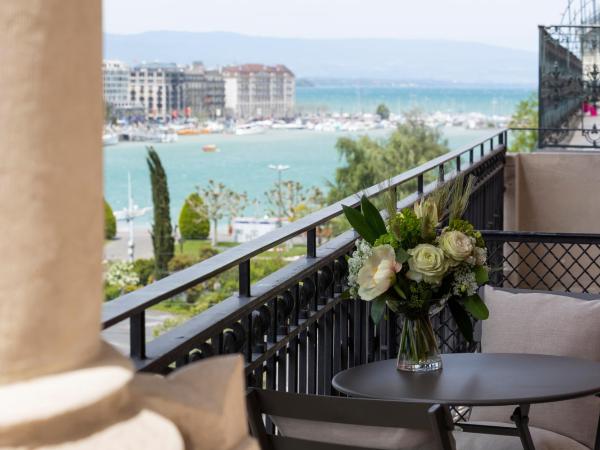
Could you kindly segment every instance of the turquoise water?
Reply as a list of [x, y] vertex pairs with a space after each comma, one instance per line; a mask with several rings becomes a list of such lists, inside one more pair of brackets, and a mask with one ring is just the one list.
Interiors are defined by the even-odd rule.
[[[313, 186], [326, 187], [326, 181], [334, 178], [335, 168], [341, 163], [334, 146], [338, 138], [349, 133], [322, 133], [303, 130], [289, 131], [270, 131], [265, 134], [245, 136], [223, 135], [211, 135], [180, 137], [178, 142], [173, 144], [155, 144], [167, 173], [171, 198], [172, 220], [176, 221], [185, 197], [210, 179], [222, 182], [236, 191], [246, 191], [251, 199], [264, 200], [264, 192], [271, 188], [276, 179], [276, 173], [268, 168], [268, 164], [285, 164], [291, 167], [284, 174], [284, 178], [301, 182], [306, 187]], [[373, 112], [379, 103], [386, 103], [393, 112], [401, 112], [417, 107], [426, 112], [479, 112], [489, 115], [493, 114], [510, 115], [518, 102], [529, 95], [530, 90], [522, 88], [445, 88], [423, 87], [345, 87], [298, 87], [296, 101], [300, 110], [338, 112]], [[151, 206], [151, 194], [146, 160], [146, 143], [123, 143], [105, 149], [105, 196], [116, 211], [127, 206], [127, 174], [131, 173], [134, 200], [140, 207]], [[444, 128], [451, 149], [463, 146], [492, 134], [492, 130], [465, 130], [461, 128]], [[222, 150], [218, 153], [203, 153], [202, 146], [206, 144], [215, 144]], [[368, 133], [373, 137], [384, 139], [390, 131], [377, 130]], [[264, 211], [262, 205], [246, 213], [260, 216]], [[151, 219], [148, 215], [135, 223], [146, 227]]]
[[[210, 178], [220, 182], [237, 191], [246, 191], [250, 197], [264, 202], [264, 192], [272, 187], [277, 175], [274, 171], [268, 168], [268, 164], [285, 164], [290, 166], [282, 178], [301, 182], [306, 187], [313, 186], [326, 187], [326, 180], [333, 180], [336, 167], [341, 163], [334, 145], [339, 137], [350, 135], [346, 133], [324, 133], [303, 130], [291, 131], [270, 131], [261, 135], [240, 136], [230, 135], [207, 135], [180, 137], [176, 144], [153, 144], [160, 156], [167, 173], [171, 202], [172, 220], [176, 220], [185, 197], [195, 190], [196, 186], [206, 184]], [[105, 169], [105, 195], [114, 210], [119, 210], [127, 206], [127, 174], [131, 174], [133, 198], [140, 207], [151, 206], [151, 192], [146, 160], [146, 143], [122, 143], [116, 146], [106, 147], [104, 151]], [[459, 128], [448, 128], [444, 131], [452, 149], [464, 146], [492, 134], [493, 130], [466, 130]], [[217, 153], [204, 153], [201, 147], [206, 144], [215, 144], [222, 150]], [[384, 139], [391, 131], [378, 131], [369, 133], [372, 137]], [[137, 226], [147, 224], [151, 219], [149, 215], [136, 221]], [[264, 209], [260, 206], [254, 210], [248, 210], [247, 214], [262, 214]]]
[[516, 104], [521, 100], [527, 97], [536, 88], [483, 88], [461, 87], [448, 88], [436, 87], [386, 87], [319, 86], [315, 87], [297, 87], [296, 98], [297, 107], [300, 111], [313, 112], [374, 112], [379, 103], [385, 103], [391, 111], [397, 113], [417, 108], [427, 112], [434, 112], [438, 111], [456, 113], [477, 112], [485, 114], [512, 115]]

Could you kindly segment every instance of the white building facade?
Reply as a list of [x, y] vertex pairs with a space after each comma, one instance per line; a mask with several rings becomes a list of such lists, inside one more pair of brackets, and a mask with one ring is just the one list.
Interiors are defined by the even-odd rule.
[[130, 72], [129, 85], [129, 100], [133, 103], [138, 103], [142, 105], [146, 117], [157, 119], [166, 119], [168, 115], [167, 95], [166, 91], [167, 83], [167, 71], [177, 69], [174, 64], [143, 64], [133, 68]]
[[285, 118], [294, 116], [295, 96], [295, 76], [285, 65], [268, 66], [257, 64], [246, 64], [238, 66], [230, 66], [223, 69], [223, 75], [225, 82], [225, 106], [230, 115], [243, 119], [254, 118]]
[[103, 73], [103, 91], [104, 101], [111, 106], [118, 108], [123, 108], [129, 106], [129, 85], [130, 69], [126, 64], [120, 61], [109, 60], [105, 60], [102, 65]]

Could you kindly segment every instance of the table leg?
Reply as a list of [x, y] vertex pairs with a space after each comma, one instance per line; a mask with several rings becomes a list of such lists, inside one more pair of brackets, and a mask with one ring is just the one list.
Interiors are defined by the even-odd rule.
[[535, 450], [535, 449], [528, 426], [529, 422], [529, 417], [528, 417], [530, 406], [529, 404], [525, 404], [517, 407], [512, 414], [511, 419], [515, 424], [517, 428], [519, 436], [521, 440], [524, 450]]

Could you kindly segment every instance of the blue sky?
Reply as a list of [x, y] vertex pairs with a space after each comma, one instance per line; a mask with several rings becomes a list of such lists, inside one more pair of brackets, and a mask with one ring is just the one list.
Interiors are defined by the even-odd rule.
[[104, 31], [111, 33], [126, 34], [157, 30], [192, 31], [227, 31], [264, 36], [316, 38], [379, 37], [409, 39], [442, 39], [477, 42], [522, 49], [533, 50], [537, 49], [537, 24], [559, 24], [567, 0], [298, 0], [104, 0]]

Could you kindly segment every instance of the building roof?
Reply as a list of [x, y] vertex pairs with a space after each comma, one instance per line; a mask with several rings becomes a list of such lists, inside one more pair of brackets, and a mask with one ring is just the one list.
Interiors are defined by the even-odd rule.
[[223, 68], [223, 72], [225, 75], [230, 74], [240, 74], [263, 73], [286, 73], [292, 76], [294, 76], [293, 72], [288, 68], [284, 65], [278, 64], [279, 65], [270, 66], [259, 64], [244, 64], [242, 65], [232, 66], [228, 66]]

